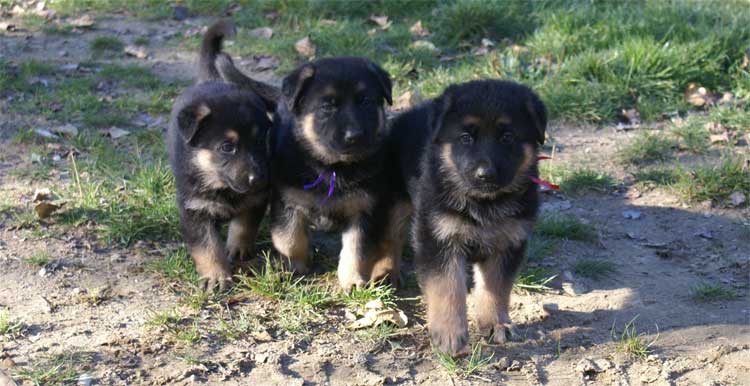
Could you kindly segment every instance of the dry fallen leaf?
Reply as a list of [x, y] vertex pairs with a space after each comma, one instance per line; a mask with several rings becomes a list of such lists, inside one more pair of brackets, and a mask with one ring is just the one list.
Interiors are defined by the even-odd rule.
[[336, 20], [328, 19], [321, 19], [318, 23], [322, 26], [332, 26], [337, 24], [337, 22]]
[[725, 132], [726, 130], [723, 125], [717, 122], [706, 122], [708, 123], [704, 124], [704, 128], [708, 131], [713, 134], [717, 134]]
[[718, 143], [727, 143], [729, 142], [729, 138], [726, 132], [719, 134], [711, 134], [710, 137], [710, 142], [711, 144]]
[[51, 189], [43, 188], [39, 188], [41, 189], [36, 189], [34, 193], [32, 198], [32, 202], [37, 202], [42, 201], [49, 200], [52, 194], [50, 190]]
[[76, 127], [71, 124], [66, 124], [61, 126], [55, 127], [51, 129], [53, 133], [59, 134], [63, 134], [71, 136], [77, 136], [79, 131], [78, 131], [77, 127]]
[[403, 311], [396, 309], [387, 307], [378, 299], [367, 302], [362, 309], [356, 310], [358, 314], [363, 316], [362, 318], [352, 321], [347, 327], [351, 329], [358, 329], [370, 327], [375, 327], [383, 323], [389, 323], [401, 328], [405, 327], [408, 323], [408, 319]]
[[55, 139], [59, 137], [47, 129], [39, 128], [38, 128], [34, 130], [36, 134], [44, 138], [51, 139]]
[[126, 130], [115, 127], [111, 127], [107, 132], [108, 135], [113, 139], [117, 139], [124, 136], [125, 136], [131, 133], [130, 132]]
[[124, 50], [125, 54], [131, 56], [135, 57], [139, 59], [143, 59], [147, 58], [148, 54], [145, 48], [138, 46], [133, 45], [129, 45], [124, 48]]
[[306, 57], [310, 58], [315, 56], [316, 52], [316, 47], [308, 35], [307, 37], [301, 39], [295, 43], [295, 48], [298, 53]]
[[271, 39], [274, 33], [272, 29], [268, 27], [259, 27], [261, 28], [256, 28], [250, 31], [250, 34], [256, 37], [266, 39]]
[[418, 90], [413, 91], [407, 91], [395, 98], [393, 105], [393, 109], [398, 111], [407, 109], [421, 102], [423, 99], [421, 95]]
[[697, 107], [705, 106], [713, 103], [715, 98], [711, 95], [709, 93], [705, 87], [702, 87], [694, 83], [690, 83], [685, 92], [685, 96], [687, 101], [691, 104]]
[[252, 336], [255, 341], [260, 342], [269, 342], [273, 340], [272, 336], [268, 333], [268, 331], [264, 329], [264, 330], [257, 332], [253, 333]]
[[94, 19], [90, 16], [90, 15], [86, 14], [82, 16], [75, 19], [71, 21], [70, 22], [69, 24], [75, 27], [82, 28], [88, 28], [92, 27], [95, 23]]
[[430, 51], [436, 54], [437, 54], [441, 51], [431, 42], [426, 40], [417, 40], [411, 44], [411, 47], [415, 49], [422, 49]]
[[47, 218], [56, 211], [61, 208], [61, 205], [57, 205], [47, 202], [39, 202], [34, 208], [39, 218], [43, 219]]
[[424, 37], [429, 35], [430, 34], [428, 30], [423, 27], [421, 20], [419, 20], [411, 26], [409, 30], [412, 35], [418, 37]]
[[381, 16], [371, 15], [368, 20], [376, 24], [380, 27], [380, 29], [384, 30], [388, 29], [391, 25], [393, 23], [389, 20], [388, 16]]

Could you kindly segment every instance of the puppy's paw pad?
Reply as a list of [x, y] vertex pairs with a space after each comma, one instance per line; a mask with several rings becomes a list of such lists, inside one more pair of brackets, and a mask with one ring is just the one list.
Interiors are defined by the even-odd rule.
[[492, 342], [496, 344], [503, 344], [510, 341], [518, 341], [522, 339], [518, 332], [514, 324], [510, 323], [501, 323], [495, 325], [490, 332], [490, 337]]
[[447, 354], [453, 357], [458, 357], [466, 355], [469, 353], [468, 342], [469, 340], [468, 331], [461, 331], [457, 330], [451, 331], [443, 331], [440, 330], [431, 332], [431, 339], [434, 347], [439, 351]]

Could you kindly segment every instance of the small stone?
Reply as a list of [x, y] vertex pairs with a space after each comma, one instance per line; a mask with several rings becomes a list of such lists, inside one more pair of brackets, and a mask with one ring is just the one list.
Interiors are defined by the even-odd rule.
[[295, 44], [295, 50], [300, 54], [304, 56], [309, 58], [315, 56], [316, 52], [316, 47], [313, 43], [309, 36], [299, 40]]
[[739, 206], [746, 202], [746, 196], [743, 192], [737, 191], [735, 191], [729, 196], [732, 206], [738, 207]]
[[133, 45], [129, 45], [124, 48], [124, 50], [125, 54], [131, 56], [135, 57], [139, 59], [144, 59], [148, 57], [148, 54], [145, 48], [140, 46]]
[[189, 14], [189, 11], [187, 7], [183, 6], [175, 6], [173, 9], [173, 18], [178, 21], [182, 21], [188, 18]]
[[433, 53], [437, 54], [441, 51], [431, 42], [426, 40], [417, 40], [411, 44], [411, 47], [415, 49], [420, 49], [429, 51]]
[[521, 363], [517, 360], [513, 360], [506, 370], [509, 371], [520, 371], [522, 368], [523, 367]]
[[641, 218], [641, 212], [636, 210], [625, 210], [622, 212], [622, 216], [626, 219], [631, 219], [635, 220]]
[[83, 373], [78, 377], [77, 386], [89, 386], [91, 385], [93, 380], [92, 376], [86, 373]]
[[259, 27], [261, 28], [256, 28], [250, 31], [250, 34], [256, 37], [266, 39], [271, 39], [274, 33], [272, 29], [268, 27]]

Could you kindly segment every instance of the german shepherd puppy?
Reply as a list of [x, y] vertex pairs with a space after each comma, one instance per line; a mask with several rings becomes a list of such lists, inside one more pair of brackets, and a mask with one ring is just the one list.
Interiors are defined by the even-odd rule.
[[[268, 195], [267, 133], [271, 125], [266, 106], [270, 103], [251, 91], [241, 89], [236, 85], [222, 82], [214, 62], [221, 49], [222, 38], [234, 34], [234, 26], [229, 21], [221, 21], [208, 29], [203, 39], [200, 55], [199, 78], [197, 84], [185, 90], [175, 101], [167, 134], [167, 147], [170, 163], [175, 177], [177, 202], [180, 214], [182, 235], [194, 260], [204, 288], [212, 291], [216, 286], [223, 290], [231, 280], [231, 259], [251, 256], [258, 227], [266, 210]], [[229, 223], [226, 247], [220, 235], [220, 225]]]
[[354, 57], [324, 58], [304, 64], [285, 77], [282, 84], [280, 100], [274, 118], [274, 129], [271, 136], [271, 146], [273, 150], [271, 208], [271, 235], [274, 246], [283, 255], [289, 258], [293, 269], [299, 273], [309, 272], [309, 232], [311, 228], [342, 230], [342, 246], [338, 268], [339, 283], [344, 290], [363, 285], [370, 279], [366, 256], [375, 252], [378, 237], [371, 224], [376, 201], [387, 189], [388, 180], [385, 175], [382, 145], [386, 137], [386, 117], [383, 105], [392, 103], [392, 88], [389, 74], [368, 59]]
[[[441, 96], [399, 116], [393, 120], [389, 143], [394, 152], [389, 158], [396, 161], [402, 174], [401, 196], [395, 200], [396, 206], [411, 203], [414, 210], [412, 236], [418, 280], [425, 299], [432, 343], [440, 350], [454, 355], [464, 353], [468, 343], [466, 265], [473, 264], [476, 321], [480, 330], [491, 334], [495, 342], [504, 342], [511, 323], [508, 308], [513, 281], [524, 259], [527, 238], [532, 229], [539, 205], [537, 190], [530, 177], [537, 177], [537, 149], [544, 139], [547, 120], [545, 106], [529, 88], [512, 82], [493, 80], [481, 80], [450, 86]], [[403, 216], [404, 211], [389, 211], [389, 216]]]

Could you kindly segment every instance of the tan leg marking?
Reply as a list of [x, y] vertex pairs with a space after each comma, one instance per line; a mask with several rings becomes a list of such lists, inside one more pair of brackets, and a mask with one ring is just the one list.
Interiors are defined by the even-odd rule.
[[286, 221], [282, 226], [273, 226], [271, 230], [272, 243], [279, 253], [289, 258], [292, 265], [292, 269], [299, 274], [305, 274], [309, 272], [308, 262], [309, 242], [309, 237], [307, 229], [307, 223], [301, 214], [294, 212], [291, 218]]
[[490, 258], [483, 262], [474, 265], [474, 285], [473, 295], [475, 310], [475, 318], [480, 331], [487, 334], [491, 334], [495, 343], [504, 343], [508, 338], [507, 334], [512, 333], [513, 329], [509, 314], [510, 297], [513, 285], [512, 281], [505, 280], [501, 264], [498, 259]]
[[226, 257], [226, 253], [216, 231], [209, 231], [202, 243], [190, 246], [190, 252], [194, 259], [197, 271], [201, 278], [202, 284], [206, 289], [211, 290], [216, 286], [223, 290], [231, 281], [231, 265]]
[[432, 341], [438, 350], [453, 355], [465, 354], [468, 341], [468, 329], [466, 299], [467, 289], [463, 262], [453, 260], [439, 273], [435, 273], [421, 279], [421, 286], [427, 308], [427, 318]]
[[367, 263], [363, 255], [362, 246], [363, 233], [359, 225], [359, 221], [355, 220], [342, 234], [342, 248], [339, 257], [337, 273], [340, 286], [344, 291], [349, 291], [354, 287], [360, 288], [370, 279], [365, 275]]
[[406, 240], [408, 223], [413, 209], [411, 204], [404, 203], [400, 203], [391, 209], [383, 237], [385, 237], [380, 244], [378, 254], [374, 257], [375, 261], [370, 271], [370, 280], [380, 280], [387, 276], [393, 286], [398, 288], [401, 279], [400, 268], [403, 247]]
[[257, 223], [257, 219], [251, 217], [251, 211], [241, 213], [230, 221], [228, 231], [227, 244], [228, 256], [232, 259], [240, 259], [243, 257], [251, 257], [254, 249], [256, 235], [258, 230]]

